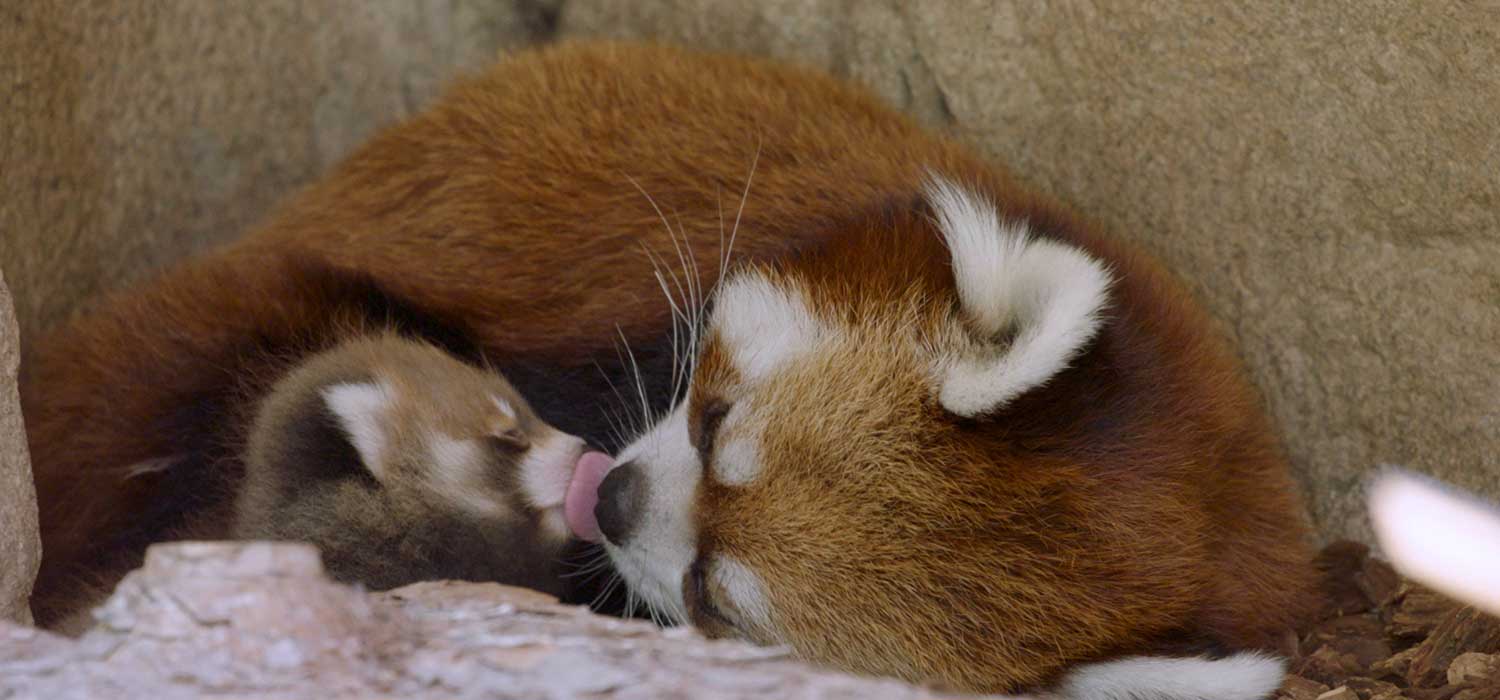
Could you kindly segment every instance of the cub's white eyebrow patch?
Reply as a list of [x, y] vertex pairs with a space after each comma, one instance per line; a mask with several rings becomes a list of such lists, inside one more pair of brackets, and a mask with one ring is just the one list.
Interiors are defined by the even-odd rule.
[[481, 472], [483, 462], [482, 449], [476, 441], [469, 439], [459, 439], [437, 432], [428, 435], [427, 446], [431, 467], [424, 473], [434, 490], [448, 498], [452, 503], [480, 517], [492, 517], [504, 513], [501, 503], [488, 496], [484, 490], [475, 488], [475, 482]]
[[800, 289], [779, 287], [761, 274], [751, 272], [740, 274], [726, 282], [716, 298], [712, 324], [736, 369], [748, 381], [758, 381], [770, 375], [775, 369], [812, 348], [827, 331], [811, 310]]
[[[1066, 368], [1098, 332], [1112, 279], [1102, 263], [1076, 247], [1057, 242], [1033, 238], [1025, 222], [1001, 221], [992, 202], [934, 175], [925, 189], [950, 255], [962, 311], [983, 347], [971, 354], [950, 359], [941, 375], [940, 403], [955, 414], [972, 417], [998, 409], [1025, 392], [1038, 387]], [[1010, 336], [1009, 344], [999, 345], [1001, 336]]]
[[507, 418], [516, 418], [516, 412], [511, 402], [504, 398], [497, 396], [491, 396], [491, 400], [501, 414]]

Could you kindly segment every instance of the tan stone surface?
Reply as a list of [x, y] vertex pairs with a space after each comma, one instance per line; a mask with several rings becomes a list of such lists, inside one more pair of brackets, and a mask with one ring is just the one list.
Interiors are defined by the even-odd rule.
[[40, 560], [41, 547], [38, 532], [38, 515], [25, 433], [20, 410], [16, 384], [20, 347], [11, 298], [3, 274], [0, 274], [0, 620], [31, 623], [29, 597]]
[[380, 594], [366, 594], [324, 579], [316, 551], [304, 545], [256, 543], [187, 543], [152, 547], [143, 568], [129, 575], [97, 614], [100, 624], [77, 641], [0, 622], [0, 696], [53, 699], [108, 697], [168, 699], [204, 697], [307, 698], [436, 697], [447, 698], [747, 698], [884, 698], [904, 700], [941, 697], [913, 686], [819, 670], [788, 659], [783, 651], [735, 642], [710, 642], [688, 629], [662, 630], [648, 623], [597, 616], [582, 608], [559, 605], [547, 595], [493, 584], [425, 583]]
[[259, 0], [250, 3], [35, 0], [4, 0], [0, 36], [0, 83], [5, 115], [0, 127], [0, 264], [11, 281], [23, 333], [57, 321], [84, 301], [184, 255], [241, 233], [295, 186], [313, 178], [378, 127], [409, 115], [462, 67], [486, 64], [501, 48], [519, 45], [541, 22], [540, 12], [519, 1], [412, 3], [405, 0]]
[[668, 1], [569, 0], [560, 18], [561, 35], [647, 38], [796, 59], [862, 82], [936, 126], [948, 128], [1029, 179], [1160, 254], [1187, 278], [1237, 341], [1271, 408], [1311, 500], [1314, 516], [1327, 534], [1370, 538], [1362, 507], [1362, 480], [1379, 463], [1400, 463], [1500, 497], [1500, 122], [1500, 5], [1351, 0], [1314, 3], [1027, 2]]

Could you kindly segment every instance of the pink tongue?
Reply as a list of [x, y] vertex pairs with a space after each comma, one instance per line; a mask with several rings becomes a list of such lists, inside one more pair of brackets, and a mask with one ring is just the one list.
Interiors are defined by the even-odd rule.
[[609, 455], [599, 452], [589, 451], [580, 456], [576, 464], [564, 499], [564, 518], [569, 528], [577, 538], [590, 542], [599, 542], [602, 538], [594, 512], [598, 499], [597, 491], [605, 476], [613, 466], [613, 460]]

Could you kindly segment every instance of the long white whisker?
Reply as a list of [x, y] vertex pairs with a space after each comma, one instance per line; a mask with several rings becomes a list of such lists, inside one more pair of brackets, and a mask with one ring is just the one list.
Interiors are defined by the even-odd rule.
[[[601, 411], [610, 425], [612, 435], [617, 443], [622, 445], [625, 443], [626, 423], [620, 412], [628, 409], [629, 405], [625, 398], [603, 367], [595, 360], [594, 365], [596, 369], [605, 380], [610, 390], [620, 405], [618, 410], [612, 409], [606, 406], [601, 406]], [[619, 355], [617, 346], [617, 355]]]
[[751, 187], [763, 145], [763, 140], [758, 143], [747, 178], [742, 197], [730, 234], [728, 246], [725, 252], [726, 273], [730, 254], [731, 254]]
[[[629, 424], [632, 434], [638, 435], [644, 432], [644, 426], [637, 422], [637, 417], [634, 412], [633, 401], [630, 401], [621, 396], [622, 407], [622, 411], [624, 415], [629, 417]], [[618, 361], [623, 370], [627, 365], [625, 353], [622, 350], [620, 342], [615, 342], [615, 349]]]
[[[609, 581], [591, 601], [589, 606], [591, 609], [596, 608], [616, 590], [623, 580], [619, 573], [613, 573]], [[625, 589], [629, 590], [628, 585]]]
[[636, 359], [622, 330], [617, 326], [617, 332], [623, 343], [634, 375], [637, 391], [640, 401], [641, 415], [643, 419], [643, 425], [648, 426], [652, 423], [652, 417], [641, 373]]
[[[706, 302], [702, 287], [701, 273], [692, 250], [691, 241], [679, 215], [678, 224], [683, 243], [683, 249], [679, 253], [679, 261], [683, 268], [684, 277], [688, 280], [689, 298], [685, 301], [690, 311], [687, 320], [687, 346], [681, 371], [685, 383], [690, 380], [698, 354], [701, 325]], [[674, 408], [680, 394], [679, 388], [674, 385], [672, 396], [672, 403]]]
[[[684, 262], [684, 250], [664, 212], [655, 200], [634, 178], [627, 175], [626, 179], [643, 195], [658, 216], [668, 234], [684, 273], [685, 283], [670, 266], [660, 264], [652, 251], [646, 250], [648, 256], [651, 260], [660, 285], [673, 310], [672, 367], [671, 395], [674, 403], [689, 375], [685, 359], [690, 360], [695, 350], [695, 329], [696, 313], [690, 317], [687, 310], [696, 308], [696, 301], [699, 291], [690, 277], [688, 267]], [[677, 293], [683, 298], [680, 307], [662, 276], [663, 267]], [[688, 327], [685, 334], [679, 334], [678, 320]], [[686, 243], [685, 229], [682, 234]], [[688, 347], [683, 347], [685, 341]]]
[[[627, 175], [627, 179], [646, 199], [657, 215], [666, 230], [673, 245], [677, 250], [680, 259], [682, 253], [676, 238], [676, 234], [663, 211], [651, 195], [633, 178]], [[674, 271], [668, 266], [667, 271], [679, 293], [686, 299], [688, 295], [683, 286], [682, 281], [677, 278]]]
[[722, 203], [722, 186], [716, 185], [716, 206], [718, 215], [719, 231], [719, 263], [718, 275], [716, 278], [715, 287], [717, 287], [718, 281], [722, 280], [727, 271], [728, 262], [725, 235], [725, 226], [724, 213]]
[[679, 384], [682, 379], [677, 372], [683, 339], [679, 329], [679, 323], [688, 324], [686, 312], [680, 307], [670, 292], [656, 257], [649, 249], [642, 247], [653, 266], [653, 274], [658, 283], [659, 287], [667, 299], [671, 311], [672, 331], [671, 343], [673, 372], [672, 377], [672, 391], [675, 396], [679, 388]]

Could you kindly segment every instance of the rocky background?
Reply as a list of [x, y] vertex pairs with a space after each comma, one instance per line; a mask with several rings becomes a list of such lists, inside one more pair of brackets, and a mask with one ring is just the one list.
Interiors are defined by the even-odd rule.
[[[414, 3], [403, 0], [269, 0], [246, 4], [128, 1], [0, 0], [0, 92], [0, 268], [12, 287], [21, 337], [42, 332], [99, 294], [244, 231], [286, 193], [315, 177], [374, 129], [413, 113], [456, 71], [482, 65], [500, 52], [560, 38], [587, 36], [646, 38], [797, 60], [864, 83], [934, 127], [949, 131], [1164, 257], [1190, 281], [1236, 340], [1279, 425], [1325, 536], [1369, 539], [1360, 496], [1364, 475], [1382, 463], [1401, 464], [1500, 497], [1500, 118], [1500, 10], [1490, 5], [1348, 0], [1298, 4], [1086, 2], [770, 0], [460, 0]], [[0, 325], [0, 588], [35, 565], [24, 451], [12, 406], [15, 334]]]
[[5, 284], [4, 275], [0, 273], [0, 621], [31, 623], [29, 597], [40, 562], [40, 539], [38, 533], [38, 513], [16, 383], [20, 352], [11, 296]]

